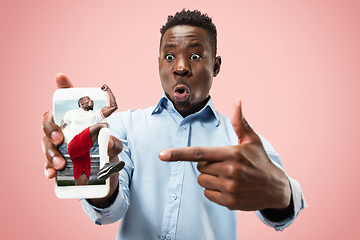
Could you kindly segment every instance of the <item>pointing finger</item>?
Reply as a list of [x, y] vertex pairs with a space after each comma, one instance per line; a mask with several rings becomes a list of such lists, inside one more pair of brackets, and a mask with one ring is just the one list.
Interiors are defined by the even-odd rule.
[[225, 147], [195, 147], [179, 148], [167, 149], [160, 152], [159, 158], [164, 161], [180, 161], [201, 162], [219, 162], [225, 160], [230, 157], [230, 155], [234, 152], [230, 145]]

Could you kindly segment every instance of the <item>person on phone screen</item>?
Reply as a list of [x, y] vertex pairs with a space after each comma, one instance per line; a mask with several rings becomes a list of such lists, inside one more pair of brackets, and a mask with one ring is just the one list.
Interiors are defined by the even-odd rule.
[[[66, 112], [60, 124], [60, 129], [63, 130], [69, 125], [69, 136], [67, 146], [67, 150], [73, 165], [73, 170], [75, 182], [75, 185], [86, 185], [90, 179], [91, 165], [90, 150], [96, 141], [98, 141], [98, 136], [104, 131], [100, 131], [104, 128], [108, 128], [108, 123], [104, 122], [104, 119], [108, 117], [117, 110], [117, 104], [114, 96], [110, 88], [105, 84], [100, 88], [108, 93], [110, 101], [110, 105], [103, 108], [99, 111], [93, 112], [94, 104], [93, 100], [88, 96], [81, 97], [78, 101], [79, 108], [77, 109], [70, 110]], [[105, 165], [99, 172], [99, 179], [107, 179], [113, 172], [120, 171], [123, 166], [123, 162], [118, 162], [111, 164], [106, 163]], [[107, 151], [107, 144], [105, 148], [99, 145], [100, 151], [100, 156]]]
[[[169, 17], [161, 32], [158, 60], [160, 81], [164, 91], [159, 101], [149, 108], [114, 113], [108, 120], [110, 129], [109, 154], [112, 162], [122, 160], [126, 164], [123, 170], [110, 177], [110, 194], [102, 199], [81, 199], [82, 207], [89, 218], [96, 224], [109, 224], [121, 220], [116, 239], [238, 239], [237, 211], [255, 211], [256, 215], [267, 225], [277, 230], [283, 230], [291, 224], [302, 210], [307, 206], [299, 183], [286, 174], [279, 156], [267, 140], [253, 131], [242, 115], [242, 104], [239, 99], [234, 102], [230, 118], [217, 112], [210, 94], [213, 78], [219, 74], [222, 60], [217, 54], [217, 32], [211, 18], [199, 11], [183, 10]], [[46, 113], [43, 118], [44, 137], [43, 144], [47, 160], [45, 171], [47, 178], [55, 177], [56, 169], [62, 168], [63, 160], [53, 145], [63, 140], [63, 134], [53, 122], [51, 113]], [[56, 79], [58, 87], [72, 87], [72, 82], [63, 74], [57, 74]], [[137, 66], [141, 68], [146, 62], [146, 58], [142, 58]], [[147, 38], [145, 34], [141, 44], [147, 44]], [[242, 81], [234, 76], [234, 81]]]

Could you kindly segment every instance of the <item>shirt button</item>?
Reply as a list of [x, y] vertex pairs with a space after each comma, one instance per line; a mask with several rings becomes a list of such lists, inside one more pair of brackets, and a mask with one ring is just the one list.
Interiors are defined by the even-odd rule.
[[173, 194], [172, 197], [173, 200], [176, 200], [177, 198], [177, 196]]
[[182, 129], [185, 130], [186, 130], [186, 126], [184, 125], [182, 125]]
[[171, 236], [170, 235], [166, 235], [166, 239], [169, 239], [167, 240], [171, 239]]

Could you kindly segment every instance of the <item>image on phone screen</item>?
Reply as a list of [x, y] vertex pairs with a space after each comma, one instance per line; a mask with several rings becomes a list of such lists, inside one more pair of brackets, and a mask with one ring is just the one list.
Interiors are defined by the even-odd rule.
[[[95, 139], [91, 137], [90, 132], [91, 127], [98, 123], [105, 123], [106, 120], [102, 114], [102, 110], [107, 104], [107, 94], [99, 88], [69, 88], [67, 89], [59, 89], [55, 91], [53, 98], [53, 103], [54, 121], [60, 128], [64, 135], [64, 142], [57, 147], [59, 151], [66, 161], [66, 166], [61, 170], [57, 170], [55, 190], [56, 195], [60, 198], [100, 198], [106, 196], [109, 191], [109, 179], [103, 180], [99, 179], [98, 174], [100, 170], [108, 160], [108, 156], [103, 154], [100, 158], [100, 149], [107, 149], [108, 137], [97, 138]], [[106, 132], [105, 137], [109, 131], [108, 127], [101, 130]]]

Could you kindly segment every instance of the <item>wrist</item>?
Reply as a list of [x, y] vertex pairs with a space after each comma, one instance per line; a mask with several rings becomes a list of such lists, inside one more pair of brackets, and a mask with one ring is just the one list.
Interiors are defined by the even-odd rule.
[[291, 196], [289, 205], [287, 207], [283, 208], [271, 208], [260, 210], [260, 212], [263, 216], [265, 218], [272, 222], [281, 222], [294, 216], [294, 206], [292, 196]]
[[95, 199], [86, 199], [90, 205], [91, 205], [98, 208], [102, 208], [102, 209], [110, 207], [115, 201], [117, 197], [119, 190], [119, 185], [117, 185], [116, 189], [111, 193], [109, 193], [109, 195], [103, 198]]
[[276, 166], [274, 164], [274, 169], [272, 177], [272, 187], [268, 190], [270, 190], [270, 196], [272, 196], [272, 201], [270, 201], [269, 208], [282, 209], [288, 207], [290, 203], [292, 194], [291, 191], [290, 183], [288, 178], [284, 172]]

